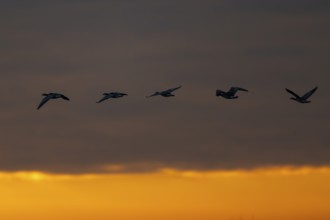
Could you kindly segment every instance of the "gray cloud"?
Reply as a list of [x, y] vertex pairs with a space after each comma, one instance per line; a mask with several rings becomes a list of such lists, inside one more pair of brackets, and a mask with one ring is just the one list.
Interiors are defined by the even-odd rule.
[[[329, 149], [330, 141], [328, 137], [330, 104], [327, 90], [329, 79], [329, 32], [328, 26], [330, 19], [328, 2], [322, 1], [288, 1], [284, 2], [252, 1], [248, 4], [244, 1], [144, 1], [40, 1], [19, 2], [3, 1], [1, 25], [4, 32], [0, 38], [1, 101], [0, 129], [1, 135], [0, 170], [38, 170], [63, 173], [108, 172], [104, 167], [113, 164], [120, 164], [127, 168], [120, 172], [136, 172], [156, 170], [162, 167], [172, 167], [180, 169], [246, 169], [263, 166], [296, 165], [329, 165]], [[302, 94], [317, 85], [320, 87], [309, 105], [299, 105], [291, 101], [283, 88], [288, 87]], [[251, 92], [242, 94], [239, 100], [229, 101], [216, 98], [213, 91], [218, 88], [228, 89], [231, 85], [246, 87]], [[41, 98], [41, 92], [61, 91], [72, 99], [70, 103], [59, 100], [52, 101], [39, 111], [34, 110]], [[143, 98], [152, 92], [183, 84], [174, 99]], [[127, 92], [128, 97], [99, 104], [95, 104], [103, 92], [113, 90]]]

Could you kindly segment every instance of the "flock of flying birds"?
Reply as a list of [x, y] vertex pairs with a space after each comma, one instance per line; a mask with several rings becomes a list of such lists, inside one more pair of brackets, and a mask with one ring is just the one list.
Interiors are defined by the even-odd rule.
[[[237, 87], [231, 87], [227, 92], [220, 90], [221, 89], [216, 90], [216, 97], [220, 96], [226, 99], [236, 99], [239, 97], [235, 94], [239, 91], [249, 92], [248, 91], [248, 90], [243, 88]], [[319, 87], [315, 87], [315, 88], [309, 91], [305, 94], [301, 96], [298, 95], [292, 91], [286, 88], [286, 91], [292, 95], [291, 99], [296, 101], [300, 103], [308, 103], [312, 102], [308, 100], [313, 94], [317, 89]], [[53, 99], [58, 99], [60, 98], [66, 100], [70, 100], [69, 98], [64, 95], [60, 93], [44, 93], [43, 96], [45, 96], [41, 101], [37, 108], [38, 109], [39, 109], [50, 100]], [[154, 96], [171, 97], [175, 96], [173, 92], [181, 88], [181, 86], [178, 87], [174, 88], [173, 88], [158, 92], [158, 91], [151, 95], [150, 96], [146, 96], [146, 98], [149, 98]], [[100, 103], [108, 99], [113, 98], [119, 98], [123, 97], [127, 95], [126, 93], [116, 92], [111, 92], [109, 93], [103, 93], [103, 97], [98, 101], [95, 103]]]

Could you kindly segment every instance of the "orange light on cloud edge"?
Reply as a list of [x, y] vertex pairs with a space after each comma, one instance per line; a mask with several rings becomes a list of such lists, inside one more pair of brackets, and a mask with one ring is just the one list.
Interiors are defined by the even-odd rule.
[[239, 170], [235, 171], [215, 171], [209, 172], [187, 171], [180, 171], [173, 169], [163, 169], [156, 173], [134, 174], [99, 174], [77, 175], [59, 175], [36, 172], [28, 172], [0, 173], [0, 191], [1, 195], [0, 206], [0, 219], [12, 220], [21, 219], [64, 219], [82, 219], [116, 219], [120, 220], [151, 219], [195, 220], [262, 219], [275, 220], [279, 219], [302, 220], [330, 220], [330, 167], [315, 168], [311, 167], [282, 167], [280, 168], [266, 168], [248, 171]]

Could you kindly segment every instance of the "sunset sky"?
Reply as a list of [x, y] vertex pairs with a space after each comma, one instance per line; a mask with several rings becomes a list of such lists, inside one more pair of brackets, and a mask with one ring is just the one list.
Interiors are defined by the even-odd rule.
[[[260, 0], [166, 0], [70, 0], [44, 1], [0, 0], [0, 77], [1, 95], [0, 134], [0, 219], [9, 220], [31, 219], [68, 220], [110, 219], [128, 220], [330, 220], [330, 93], [328, 87], [330, 80], [330, 2], [325, 0], [290, 0], [282, 1]], [[292, 101], [284, 88], [289, 88], [301, 95], [316, 86], [320, 87], [311, 98], [312, 103], [303, 105]], [[227, 90], [232, 86], [240, 86], [250, 91], [238, 93], [240, 99], [226, 100], [215, 96], [215, 89]], [[69, 97], [72, 101], [52, 100], [40, 110], [36, 110], [43, 93], [60, 92]], [[146, 100], [148, 94], [182, 85], [172, 98], [154, 97]], [[126, 97], [96, 104], [104, 92], [127, 92]]]

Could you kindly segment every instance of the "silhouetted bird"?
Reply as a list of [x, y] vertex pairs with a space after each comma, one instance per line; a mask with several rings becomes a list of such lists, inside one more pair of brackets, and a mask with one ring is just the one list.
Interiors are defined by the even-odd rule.
[[37, 109], [39, 109], [47, 102], [51, 99], [56, 99], [61, 98], [65, 100], [70, 100], [70, 99], [62, 94], [58, 93], [50, 93], [46, 94], [43, 94], [41, 95], [45, 96], [41, 101]]
[[160, 95], [164, 97], [171, 97], [176, 95], [172, 94], [172, 92], [174, 92], [176, 90], [181, 88], [183, 86], [179, 86], [179, 87], [174, 88], [159, 92], [155, 92], [155, 93], [149, 96], [146, 96], [147, 98]]
[[117, 92], [112, 92], [108, 93], [103, 93], [103, 95], [104, 97], [100, 100], [96, 103], [100, 103], [108, 99], [113, 98], [120, 98], [127, 95], [128, 94]]
[[239, 97], [234, 95], [239, 91], [243, 91], [248, 92], [248, 90], [238, 87], [231, 87], [228, 92], [224, 92], [224, 91], [218, 89], [217, 91], [216, 89], [216, 96], [222, 96], [223, 98], [230, 99], [236, 99]]
[[311, 90], [302, 96], [297, 95], [297, 94], [290, 90], [286, 88], [286, 91], [294, 96], [295, 97], [291, 97], [291, 99], [296, 101], [300, 103], [310, 103], [311, 101], [306, 100], [311, 96], [312, 96], [314, 92], [319, 88], [317, 87], [315, 87], [315, 88]]

